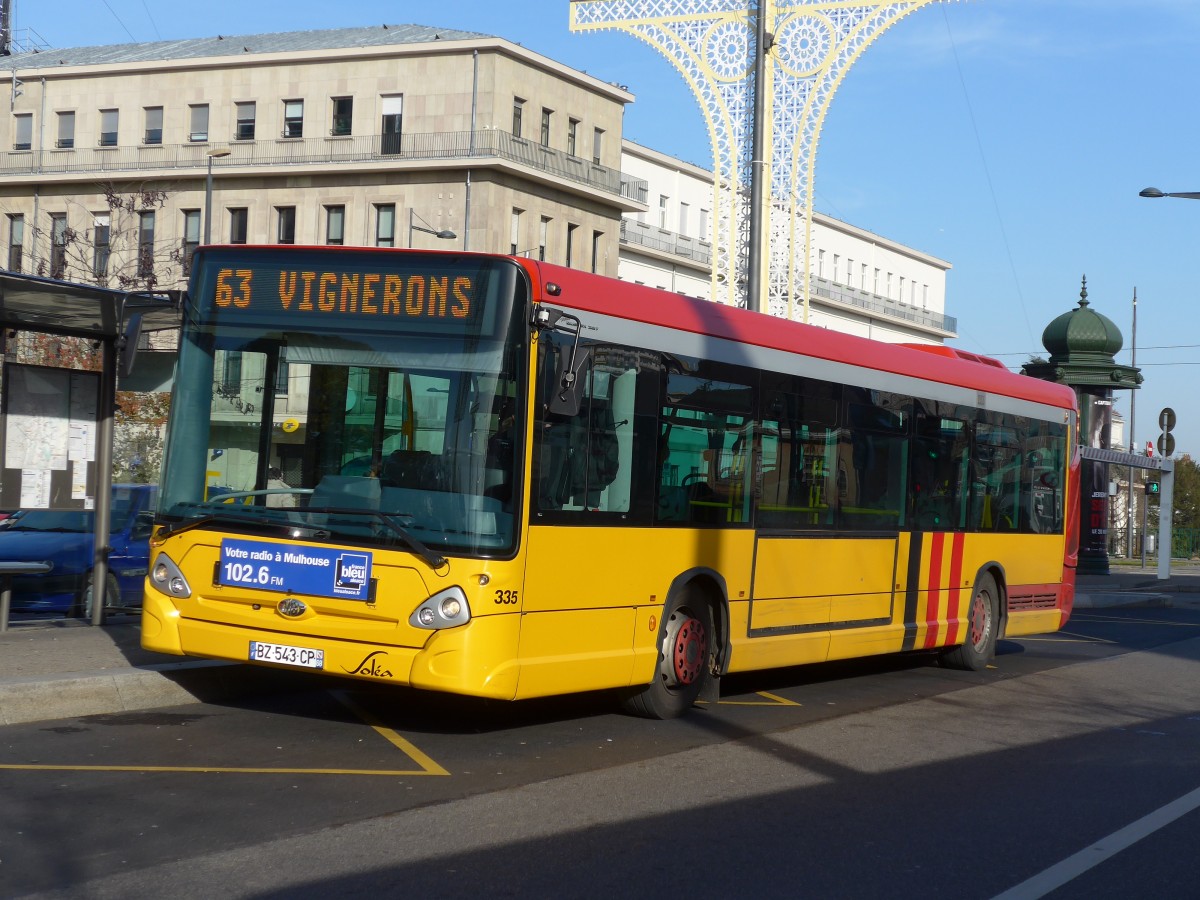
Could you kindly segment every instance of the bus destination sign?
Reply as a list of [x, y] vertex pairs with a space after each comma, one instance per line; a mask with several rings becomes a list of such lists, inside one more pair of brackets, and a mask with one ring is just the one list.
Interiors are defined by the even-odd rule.
[[467, 273], [409, 272], [385, 272], [365, 270], [325, 270], [258, 266], [253, 268], [222, 267], [216, 270], [213, 301], [217, 311], [269, 316], [273, 318], [318, 320], [324, 317], [375, 317], [382, 319], [460, 326], [476, 320], [479, 308], [476, 278]]

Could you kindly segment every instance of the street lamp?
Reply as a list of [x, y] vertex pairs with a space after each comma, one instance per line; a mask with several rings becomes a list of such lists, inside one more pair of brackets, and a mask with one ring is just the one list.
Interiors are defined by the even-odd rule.
[[211, 243], [211, 204], [213, 188], [213, 160], [217, 158], [228, 157], [232, 150], [226, 149], [212, 149], [207, 152], [207, 171], [205, 197], [204, 228], [204, 237], [203, 242], [206, 246]]
[[1147, 198], [1158, 198], [1169, 197], [1191, 199], [1200, 199], [1200, 192], [1165, 192], [1153, 187], [1148, 187], [1139, 192], [1139, 196]]
[[[423, 232], [434, 236], [439, 239], [448, 240], [452, 240], [457, 239], [457, 234], [449, 229], [437, 230], [429, 226], [427, 222], [415, 213], [414, 209], [410, 207], [410, 220], [408, 240], [408, 247], [412, 249], [413, 243], [413, 232]], [[418, 219], [425, 225], [419, 225], [415, 223]]]

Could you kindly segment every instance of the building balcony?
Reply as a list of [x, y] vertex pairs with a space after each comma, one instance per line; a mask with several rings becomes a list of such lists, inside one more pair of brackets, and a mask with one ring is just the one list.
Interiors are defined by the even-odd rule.
[[872, 314], [909, 322], [921, 327], [957, 335], [957, 318], [911, 306], [862, 290], [835, 283], [826, 278], [813, 275], [810, 281], [811, 296], [840, 306], [854, 308]]
[[[363, 165], [394, 162], [479, 161], [498, 159], [527, 166], [541, 173], [561, 178], [644, 205], [648, 189], [645, 180], [631, 178], [618, 171], [498, 130], [391, 135], [325, 136], [302, 138], [276, 138], [214, 143], [231, 151], [228, 156], [211, 160], [214, 168]], [[52, 175], [89, 175], [118, 176], [122, 173], [191, 170], [201, 173], [208, 167], [211, 142], [178, 144], [154, 144], [13, 151], [0, 155], [0, 179]]]
[[622, 218], [621, 223], [620, 239], [622, 243], [640, 246], [666, 255], [679, 257], [704, 267], [712, 267], [712, 245], [707, 242], [633, 220]]

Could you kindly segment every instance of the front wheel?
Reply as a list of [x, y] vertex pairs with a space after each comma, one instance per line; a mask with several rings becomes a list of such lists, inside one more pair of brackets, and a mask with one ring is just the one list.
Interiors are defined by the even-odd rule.
[[[94, 573], [88, 572], [86, 585], [81, 592], [74, 611], [76, 615], [90, 620], [93, 614], [94, 604]], [[105, 602], [105, 611], [122, 607], [122, 600], [118, 583], [116, 578], [110, 571], [106, 579]]]
[[984, 573], [976, 580], [967, 617], [967, 632], [963, 644], [945, 651], [939, 659], [945, 667], [971, 671], [983, 671], [994, 657], [998, 636], [999, 606], [999, 593], [994, 576]]
[[701, 593], [692, 589], [685, 589], [669, 602], [665, 610], [658, 641], [658, 665], [654, 680], [624, 701], [626, 711], [646, 718], [663, 719], [675, 718], [685, 713], [693, 706], [712, 675], [714, 635], [712, 605]]

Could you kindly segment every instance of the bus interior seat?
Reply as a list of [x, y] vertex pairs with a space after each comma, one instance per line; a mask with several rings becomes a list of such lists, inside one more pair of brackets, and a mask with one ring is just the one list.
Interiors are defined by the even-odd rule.
[[387, 487], [434, 488], [437, 482], [434, 461], [431, 453], [426, 450], [415, 450], [399, 449], [392, 452], [383, 462], [380, 478]]

